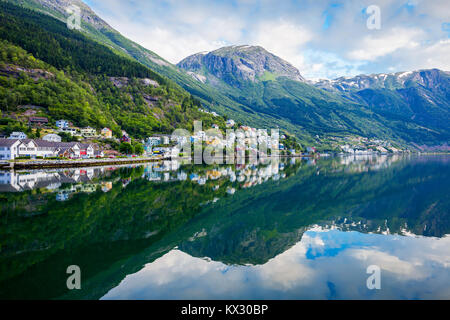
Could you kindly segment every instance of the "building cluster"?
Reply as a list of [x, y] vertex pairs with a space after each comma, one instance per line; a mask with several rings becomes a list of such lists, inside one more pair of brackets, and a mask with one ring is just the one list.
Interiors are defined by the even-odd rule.
[[[269, 135], [265, 129], [258, 129], [246, 126], [241, 126], [235, 131], [229, 133], [224, 137], [218, 129], [213, 127], [206, 131], [196, 131], [193, 135], [189, 136], [154, 135], [147, 138], [144, 142], [144, 149], [148, 155], [169, 154], [178, 155], [182, 146], [189, 144], [203, 143], [208, 146], [212, 146], [221, 149], [235, 149], [237, 152], [242, 151], [258, 152], [260, 144], [264, 144], [270, 149], [286, 150], [282, 140], [287, 138], [283, 135], [279, 136]], [[295, 155], [296, 151], [293, 149], [288, 151]]]
[[81, 137], [87, 139], [100, 138], [109, 139], [113, 138], [113, 134], [111, 129], [104, 127], [99, 133], [95, 128], [89, 127], [90, 126], [81, 128], [73, 126], [73, 124], [66, 120], [61, 119], [56, 121], [57, 132], [62, 132], [72, 135], [70, 136]]
[[334, 148], [339, 149], [342, 153], [356, 155], [366, 155], [379, 154], [398, 153], [405, 152], [405, 150], [395, 147], [391, 142], [379, 139], [373, 138], [369, 138], [358, 136], [348, 136], [344, 137], [331, 137], [327, 138], [331, 141], [331, 144]]

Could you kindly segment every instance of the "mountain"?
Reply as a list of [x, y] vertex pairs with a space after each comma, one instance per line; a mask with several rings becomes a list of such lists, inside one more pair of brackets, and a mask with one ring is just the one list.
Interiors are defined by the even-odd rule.
[[257, 82], [284, 77], [290, 79], [304, 82], [305, 80], [296, 68], [286, 61], [270, 53], [260, 46], [236, 46], [226, 47], [207, 53], [199, 53], [186, 58], [177, 64], [178, 67], [189, 71], [191, 75], [199, 81], [206, 82], [207, 77], [210, 82], [215, 82], [217, 78], [222, 79], [229, 85], [239, 85], [248, 81]]
[[0, 105], [2, 113], [1, 131], [5, 134], [13, 130], [26, 130], [26, 116], [24, 112], [32, 106], [40, 116], [47, 116], [51, 123], [60, 118], [65, 118], [80, 126], [91, 126], [99, 129], [105, 126], [109, 126], [118, 137], [124, 129], [135, 138], [143, 138], [155, 132], [171, 133], [175, 128], [183, 127], [191, 131], [194, 119], [200, 119], [210, 125], [214, 122], [225, 128], [223, 117], [216, 118], [199, 110], [200, 102], [172, 81], [156, 73], [133, 59], [117, 54], [110, 49], [78, 32], [69, 30], [65, 24], [48, 16], [4, 2], [0, 2]]
[[229, 95], [220, 88], [201, 82], [194, 78], [186, 71], [171, 64], [155, 53], [129, 40], [113, 29], [84, 4], [78, 0], [7, 0], [8, 2], [47, 14], [65, 23], [68, 15], [65, 10], [70, 4], [78, 5], [82, 10], [81, 32], [88, 37], [111, 48], [116, 54], [131, 58], [138, 61], [152, 70], [174, 81], [201, 102], [206, 108], [234, 119], [238, 122], [262, 128], [270, 128], [279, 127], [303, 139], [308, 144], [315, 143], [311, 134], [289, 120], [281, 116], [254, 111], [242, 102], [247, 103]]
[[425, 70], [402, 72], [387, 74], [360, 75], [353, 77], [341, 77], [334, 80], [321, 80], [314, 83], [315, 86], [334, 92], [353, 92], [365, 89], [386, 89], [390, 90], [401, 89], [420, 86], [437, 93], [446, 93], [448, 98], [450, 94], [449, 89], [449, 84], [450, 72], [442, 71], [438, 69], [428, 69], [430, 70]]
[[[115, 30], [96, 14], [85, 4], [79, 0], [7, 0], [5, 1], [47, 14], [65, 23], [68, 16], [66, 9], [73, 4], [81, 8], [81, 32], [92, 39], [112, 49], [116, 54], [131, 58], [139, 62], [148, 67], [152, 70], [174, 81], [201, 101], [206, 107], [215, 111], [222, 115], [226, 114], [238, 121], [253, 124], [268, 125], [272, 120], [265, 123], [263, 118], [256, 116], [248, 121], [242, 113], [240, 105], [217, 90], [212, 87], [197, 81], [190, 75], [164, 59], [155, 53], [128, 39]], [[279, 123], [285, 127], [290, 125]]]
[[[392, 76], [360, 76], [356, 78], [344, 78], [312, 84], [304, 79], [298, 70], [289, 63], [257, 46], [230, 46], [207, 53], [198, 53], [181, 61], [178, 66], [190, 73], [192, 77], [198, 81], [217, 88], [239, 103], [246, 106], [245, 111], [258, 113], [287, 120], [302, 130], [296, 135], [308, 141], [308, 135], [332, 136], [355, 135], [374, 137], [411, 144], [416, 143], [424, 145], [444, 144], [449, 140], [450, 134], [448, 126], [449, 118], [448, 100], [450, 93], [448, 82], [448, 73], [438, 70], [427, 70], [417, 73], [403, 73]], [[324, 138], [318, 143], [324, 143]]]
[[354, 77], [343, 77], [333, 80], [322, 80], [314, 83], [315, 86], [365, 105], [375, 112], [390, 118], [394, 117], [404, 121], [412, 121], [421, 126], [444, 133], [443, 137], [449, 137], [450, 110], [449, 106], [450, 96], [450, 72], [435, 69], [401, 72], [390, 74], [361, 75]]
[[[422, 150], [432, 146], [445, 148], [450, 136], [448, 125], [448, 73], [437, 70], [420, 71], [431, 74], [422, 84], [411, 75], [403, 73], [390, 77], [360, 76], [354, 85], [350, 79], [344, 78], [313, 84], [305, 80], [297, 69], [287, 62], [259, 47], [251, 46], [235, 46], [222, 48], [208, 53], [198, 53], [183, 60], [176, 66], [171, 64], [158, 55], [127, 39], [96, 15], [89, 7], [79, 0], [7, 0], [48, 14], [64, 22], [67, 16], [65, 9], [70, 4], [77, 4], [82, 10], [82, 32], [88, 37], [109, 47], [118, 55], [134, 59], [160, 74], [174, 81], [201, 102], [206, 108], [234, 119], [238, 122], [264, 128], [278, 127], [289, 133], [296, 135], [304, 145], [315, 144], [322, 150], [333, 149], [329, 140], [353, 135], [392, 141], [401, 146], [414, 146]], [[424, 86], [425, 81], [434, 88]]]

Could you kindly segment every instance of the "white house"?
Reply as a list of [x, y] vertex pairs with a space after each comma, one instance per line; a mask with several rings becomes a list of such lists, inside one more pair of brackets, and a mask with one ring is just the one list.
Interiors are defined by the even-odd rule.
[[199, 141], [204, 141], [206, 139], [206, 135], [205, 131], [197, 131], [196, 133], [195, 131], [195, 136], [201, 140]]
[[16, 139], [0, 139], [0, 160], [12, 160], [18, 157], [43, 158], [61, 156], [73, 158], [93, 158], [95, 155], [95, 150], [93, 145], [89, 144], [84, 144], [76, 142], [58, 142], [36, 139], [37, 140], [29, 139], [20, 140]]
[[87, 128], [82, 128], [81, 131], [82, 136], [86, 138], [89, 138], [97, 136], [97, 134], [96, 129], [89, 127], [85, 127]]
[[20, 141], [22, 142], [19, 146], [17, 155], [20, 157], [29, 157], [33, 158], [37, 156], [38, 148], [37, 144], [31, 139], [24, 139]]
[[171, 150], [170, 155], [171, 157], [175, 158], [179, 156], [181, 150], [177, 147], [173, 147]]
[[69, 122], [66, 120], [57, 120], [56, 123], [56, 127], [60, 129], [64, 129], [69, 128]]
[[94, 157], [99, 158], [103, 158], [105, 156], [103, 151], [101, 150], [95, 150], [94, 153]]
[[79, 146], [80, 150], [80, 156], [84, 158], [93, 158], [94, 156], [95, 150], [92, 144], [84, 144], [78, 143], [77, 145]]
[[235, 125], [235, 121], [231, 119], [229, 119], [228, 121], [227, 119], [226, 125], [228, 128], [236, 126]]
[[43, 140], [51, 142], [61, 142], [62, 140], [62, 139], [59, 135], [55, 134], [48, 134], [43, 137]]
[[17, 157], [18, 151], [19, 146], [22, 144], [20, 140], [14, 139], [0, 139], [0, 160], [13, 160]]
[[188, 141], [188, 137], [184, 136], [173, 136], [172, 139], [172, 141], [176, 142], [177, 144], [182, 145], [186, 144]]
[[67, 128], [63, 128], [58, 131], [61, 132], [62, 132], [70, 134], [71, 136], [75, 136], [80, 135], [76, 132], [78, 131], [74, 128], [66, 127]]
[[157, 146], [161, 144], [161, 137], [148, 137], [147, 140], [146, 144], [149, 146]]
[[10, 135], [9, 139], [27, 139], [27, 135], [23, 132], [12, 132]]
[[34, 140], [34, 142], [37, 146], [37, 150], [36, 155], [38, 157], [46, 158], [50, 157], [54, 157], [58, 156], [58, 153], [60, 148], [59, 143], [61, 142], [55, 142], [44, 140]]
[[170, 137], [168, 136], [163, 136], [161, 137], [162, 139], [162, 144], [166, 145], [170, 144]]

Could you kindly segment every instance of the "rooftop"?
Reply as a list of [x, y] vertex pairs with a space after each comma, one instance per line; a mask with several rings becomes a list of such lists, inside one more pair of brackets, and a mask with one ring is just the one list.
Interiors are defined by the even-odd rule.
[[0, 146], [3, 147], [9, 147], [16, 143], [16, 142], [21, 140], [16, 139], [0, 139]]

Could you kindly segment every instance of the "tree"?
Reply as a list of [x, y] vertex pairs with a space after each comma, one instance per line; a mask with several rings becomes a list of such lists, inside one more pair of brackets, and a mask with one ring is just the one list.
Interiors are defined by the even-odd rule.
[[145, 151], [143, 145], [141, 143], [137, 143], [135, 144], [134, 145], [134, 153], [138, 155], [142, 155], [144, 152]]
[[128, 142], [122, 142], [119, 147], [119, 151], [122, 153], [127, 154], [133, 154], [134, 152], [134, 147]]
[[70, 134], [66, 132], [59, 132], [58, 134], [61, 138], [63, 143], [64, 142], [74, 142], [78, 141], [78, 138], [73, 136]]

